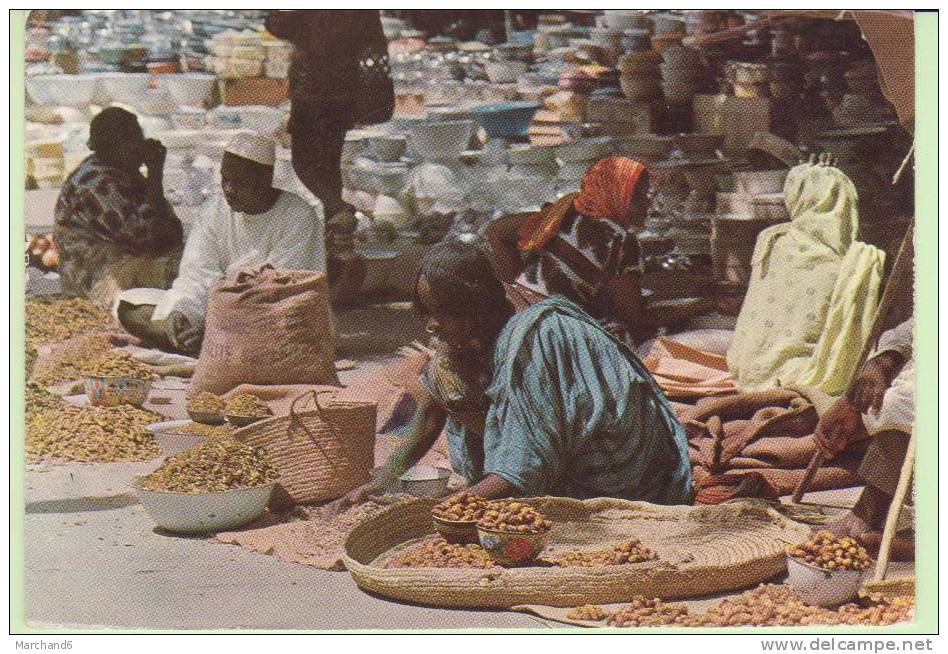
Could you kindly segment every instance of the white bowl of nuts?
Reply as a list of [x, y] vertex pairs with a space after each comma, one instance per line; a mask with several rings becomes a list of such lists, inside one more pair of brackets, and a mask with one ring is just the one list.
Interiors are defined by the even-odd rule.
[[836, 536], [830, 532], [822, 530], [811, 535], [804, 543], [787, 548], [788, 584], [795, 588], [805, 602], [819, 606], [834, 606], [845, 603], [856, 596], [871, 563], [868, 553], [854, 538]]
[[489, 503], [482, 516], [477, 523], [478, 538], [481, 545], [498, 564], [508, 566], [523, 565], [534, 561], [546, 545], [553, 525], [543, 514], [524, 503], [516, 501], [495, 501]]
[[231, 438], [210, 439], [194, 447], [166, 458], [159, 467], [147, 475], [134, 477], [132, 486], [142, 506], [158, 527], [167, 531], [185, 533], [208, 533], [239, 527], [252, 521], [262, 514], [274, 489], [277, 474], [264, 449], [252, 447]]
[[253, 521], [263, 513], [274, 487], [274, 483], [249, 488], [205, 493], [182, 493], [148, 490], [140, 486], [141, 478], [136, 477], [133, 487], [143, 508], [159, 528], [176, 533], [207, 533], [240, 527]]

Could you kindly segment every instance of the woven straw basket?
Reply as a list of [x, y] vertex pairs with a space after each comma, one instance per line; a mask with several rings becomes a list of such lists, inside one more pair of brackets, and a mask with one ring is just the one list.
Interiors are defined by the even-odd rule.
[[[251, 446], [265, 448], [279, 475], [270, 503], [271, 508], [284, 508], [295, 504], [318, 502], [336, 498], [368, 480], [374, 461], [376, 407], [375, 403], [331, 401], [321, 406], [316, 390], [296, 397], [291, 406], [289, 415], [260, 421], [235, 432], [235, 438]], [[303, 398], [312, 397], [314, 406], [311, 410], [299, 411], [298, 406]]]
[[536, 498], [523, 500], [546, 514], [554, 523], [550, 543], [540, 558], [549, 558], [570, 550], [601, 549], [634, 536], [659, 554], [659, 560], [633, 564], [590, 567], [540, 567], [473, 569], [415, 568], [387, 569], [384, 564], [396, 553], [434, 533], [430, 513], [435, 500], [420, 500], [391, 507], [354, 529], [348, 537], [343, 562], [361, 588], [393, 599], [429, 605], [459, 607], [509, 607], [522, 604], [538, 604], [561, 607], [626, 602], [638, 594], [667, 599], [700, 596], [750, 587], [785, 571], [785, 542], [802, 542], [810, 532], [806, 526], [787, 519], [765, 505], [743, 502], [703, 507], [677, 506], [671, 507], [612, 499], [575, 500], [562, 498]]

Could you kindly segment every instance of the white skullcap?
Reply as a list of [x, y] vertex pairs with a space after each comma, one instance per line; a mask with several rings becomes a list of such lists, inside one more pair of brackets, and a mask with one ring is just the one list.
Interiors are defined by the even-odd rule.
[[275, 162], [275, 154], [276, 144], [274, 139], [258, 133], [246, 131], [237, 133], [225, 147], [225, 151], [245, 159], [269, 166], [273, 166]]

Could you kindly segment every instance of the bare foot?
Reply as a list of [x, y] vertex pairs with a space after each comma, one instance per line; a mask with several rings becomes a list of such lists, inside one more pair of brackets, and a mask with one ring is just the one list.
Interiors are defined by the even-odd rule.
[[813, 531], [825, 530], [829, 531], [835, 535], [841, 537], [847, 536], [857, 538], [870, 530], [870, 526], [852, 511], [848, 511], [823, 525], [814, 526]]

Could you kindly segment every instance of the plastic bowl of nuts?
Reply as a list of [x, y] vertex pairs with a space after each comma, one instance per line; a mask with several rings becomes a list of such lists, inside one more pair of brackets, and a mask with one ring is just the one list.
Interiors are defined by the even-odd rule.
[[448, 543], [461, 544], [478, 543], [477, 520], [481, 518], [488, 504], [487, 500], [481, 497], [462, 492], [436, 505], [432, 510], [432, 518], [435, 529]]
[[140, 408], [147, 398], [152, 381], [129, 376], [86, 376], [84, 380], [84, 390], [90, 404], [94, 406], [113, 407], [124, 404], [129, 404]]
[[202, 493], [180, 493], [150, 490], [141, 487], [143, 477], [135, 477], [133, 487], [145, 511], [159, 528], [176, 533], [209, 533], [239, 527], [253, 521], [263, 513], [274, 487], [274, 483], [242, 489]]
[[479, 541], [483, 549], [500, 565], [509, 566], [523, 565], [534, 561], [546, 545], [553, 525], [545, 516], [528, 505], [518, 501], [497, 501], [489, 503], [482, 517], [476, 523]]
[[787, 548], [788, 584], [796, 590], [804, 601], [810, 604], [826, 607], [842, 604], [852, 599], [857, 595], [871, 561], [866, 551], [855, 539], [848, 537], [838, 537], [827, 531], [818, 531], [802, 544]]
[[209, 439], [209, 440], [185, 451], [169, 456], [158, 468], [147, 475], [134, 477], [132, 486], [142, 506], [158, 527], [171, 532], [190, 533], [208, 533], [241, 526], [254, 520], [263, 513], [275, 485], [276, 471], [267, 458], [264, 450], [246, 445], [230, 438]]

